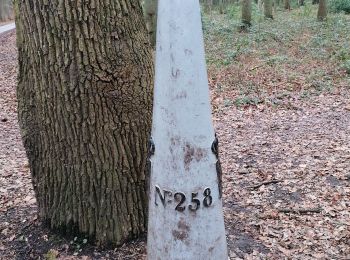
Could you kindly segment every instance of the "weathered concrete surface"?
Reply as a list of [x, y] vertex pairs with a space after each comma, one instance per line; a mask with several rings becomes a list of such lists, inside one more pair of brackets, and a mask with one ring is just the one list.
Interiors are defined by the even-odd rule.
[[152, 167], [150, 186], [148, 244], [148, 260], [158, 259], [181, 260], [211, 259], [220, 260], [227, 259], [227, 249], [221, 199], [219, 189], [219, 179], [216, 167], [217, 159], [211, 148], [215, 137], [212, 123], [208, 84], [199, 4], [198, 0], [160, 0], [158, 8], [156, 67], [155, 88], [152, 135], [155, 148], [154, 153], [151, 157]]

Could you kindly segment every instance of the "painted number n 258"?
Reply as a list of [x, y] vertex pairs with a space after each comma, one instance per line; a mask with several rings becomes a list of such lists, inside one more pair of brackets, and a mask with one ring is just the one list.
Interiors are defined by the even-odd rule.
[[190, 203], [188, 206], [186, 203], [187, 198], [185, 193], [179, 192], [173, 192], [168, 190], [164, 190], [162, 191], [159, 186], [155, 186], [155, 205], [158, 206], [158, 201], [160, 201], [165, 208], [167, 203], [171, 203], [174, 200], [177, 204], [175, 208], [175, 210], [181, 212], [185, 211], [186, 207], [191, 211], [197, 211], [201, 206], [202, 203], [204, 207], [209, 207], [212, 205], [213, 201], [210, 188], [205, 188], [202, 194], [199, 195], [198, 192], [192, 192], [191, 195], [190, 199]]

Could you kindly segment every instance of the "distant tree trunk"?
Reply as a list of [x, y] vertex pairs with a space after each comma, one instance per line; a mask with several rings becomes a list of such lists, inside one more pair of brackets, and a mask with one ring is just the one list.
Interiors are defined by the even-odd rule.
[[222, 14], [224, 13], [224, 0], [219, 0], [219, 13]]
[[17, 15], [16, 21], [19, 58], [19, 70], [17, 94], [18, 98], [19, 123], [24, 144], [29, 160], [33, 184], [37, 199], [40, 217], [53, 228], [68, 232], [80, 232], [96, 239], [99, 244], [113, 243], [117, 245], [144, 232], [147, 224], [146, 167], [147, 147], [151, 124], [153, 63], [149, 42], [140, 4], [138, 0], [101, 1], [72, 1], [52, 0], [48, 1], [26, 0], [15, 0]]
[[327, 17], [327, 9], [326, 0], [319, 0], [319, 6], [317, 15], [317, 19], [320, 21], [324, 21]]
[[275, 0], [274, 5], [275, 10], [276, 12], [277, 8], [280, 4], [280, 0]]
[[272, 0], [264, 0], [264, 12], [265, 18], [273, 19], [272, 8]]
[[157, 10], [158, 0], [145, 0], [144, 3], [144, 12], [146, 23], [147, 29], [149, 34], [149, 38], [152, 46], [155, 47], [156, 41], [157, 20]]
[[299, 4], [300, 6], [304, 6], [305, 5], [305, 1], [303, 0], [299, 0]]
[[312, 0], [312, 4], [319, 4], [319, 0]]
[[213, 0], [205, 0], [205, 5], [204, 3], [205, 7], [204, 10], [207, 12], [211, 13], [211, 12], [213, 5]]
[[290, 2], [289, 0], [284, 0], [284, 9], [289, 10], [291, 9]]
[[1, 22], [13, 19], [14, 18], [13, 9], [12, 1], [10, 0], [0, 0], [0, 22]]
[[251, 1], [253, 0], [242, 0], [242, 19], [243, 29], [247, 27], [251, 26], [251, 19], [252, 5]]

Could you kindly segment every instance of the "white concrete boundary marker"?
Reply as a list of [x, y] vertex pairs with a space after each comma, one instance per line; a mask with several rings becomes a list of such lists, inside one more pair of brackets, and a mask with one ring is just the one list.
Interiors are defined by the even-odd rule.
[[149, 197], [149, 214], [147, 252], [149, 260], [202, 260], [206, 259], [221, 260], [227, 260], [227, 248], [220, 192], [220, 176], [217, 172], [217, 158], [215, 154], [216, 147], [213, 143], [215, 136], [212, 123], [208, 84], [199, 4], [198, 0], [159, 0], [158, 13], [156, 67], [153, 119], [152, 137], [153, 143], [150, 150], [151, 174]]

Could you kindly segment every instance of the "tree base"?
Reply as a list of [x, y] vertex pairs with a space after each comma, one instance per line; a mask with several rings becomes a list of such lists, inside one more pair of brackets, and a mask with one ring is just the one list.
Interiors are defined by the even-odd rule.
[[249, 22], [242, 21], [242, 23], [239, 27], [238, 30], [239, 28], [239, 32], [245, 32], [249, 31], [250, 26], [251, 28], [251, 23]]

